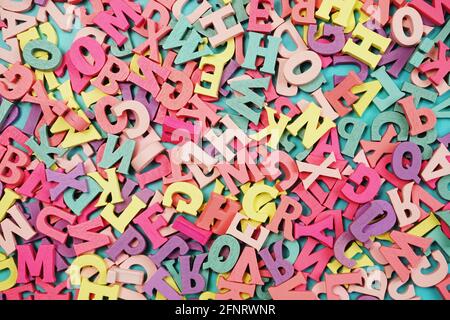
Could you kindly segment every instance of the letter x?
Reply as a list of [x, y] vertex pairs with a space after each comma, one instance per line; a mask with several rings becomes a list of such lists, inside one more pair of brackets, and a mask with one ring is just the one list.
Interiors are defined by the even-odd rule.
[[57, 172], [49, 169], [46, 170], [47, 180], [51, 182], [57, 182], [58, 184], [53, 188], [50, 191], [51, 200], [53, 201], [62, 193], [69, 187], [83, 192], [87, 192], [88, 188], [86, 180], [77, 180], [78, 177], [86, 175], [85, 174], [83, 163], [79, 163], [73, 170], [66, 174]]
[[306, 191], [319, 176], [324, 176], [333, 178], [337, 179], [341, 179], [340, 173], [338, 169], [329, 168], [329, 166], [335, 162], [336, 160], [334, 153], [331, 153], [320, 165], [316, 165], [308, 163], [297, 161], [298, 169], [299, 167], [299, 172], [309, 172], [311, 173], [307, 178], [303, 179], [303, 184]]

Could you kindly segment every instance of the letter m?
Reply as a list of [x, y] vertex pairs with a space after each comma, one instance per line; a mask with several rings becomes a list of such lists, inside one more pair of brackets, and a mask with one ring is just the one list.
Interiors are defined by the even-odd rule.
[[94, 17], [93, 22], [96, 24], [104, 31], [115, 41], [118, 46], [122, 46], [126, 41], [128, 39], [115, 28], [118, 28], [123, 31], [127, 31], [130, 26], [127, 17], [132, 20], [135, 24], [135, 26], [139, 26], [143, 24], [145, 20], [141, 15], [124, 0], [111, 0], [110, 5], [114, 14], [114, 15], [106, 11], [101, 12]]
[[[440, 25], [444, 24], [445, 20], [444, 7], [446, 12], [450, 12], [450, 0], [413, 0], [408, 4], [412, 7], [416, 9], [423, 15], [429, 19], [436, 24]], [[432, 1], [432, 5], [429, 4], [430, 1]]]
[[43, 272], [43, 282], [52, 283], [56, 281], [55, 274], [55, 257], [56, 253], [54, 244], [48, 244], [40, 245], [36, 255], [34, 249], [30, 243], [26, 245], [17, 245], [18, 267], [18, 283], [26, 283], [30, 281], [28, 275], [35, 277], [39, 277]]

